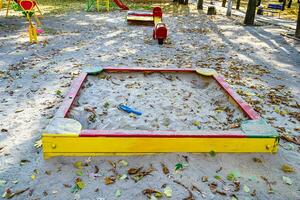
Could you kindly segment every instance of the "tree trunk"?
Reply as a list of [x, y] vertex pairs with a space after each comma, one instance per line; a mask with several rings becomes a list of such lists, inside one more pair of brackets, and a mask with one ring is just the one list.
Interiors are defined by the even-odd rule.
[[256, 0], [248, 0], [248, 4], [246, 13], [244, 21], [245, 26], [246, 25], [254, 25], [255, 16], [256, 6]]
[[300, 3], [298, 3], [298, 8], [299, 6], [298, 10], [299, 8], [298, 12], [298, 16], [296, 30], [295, 36], [298, 38], [300, 38]]
[[289, 0], [287, 7], [287, 8], [291, 8], [292, 2], [292, 0]]
[[197, 5], [197, 9], [199, 10], [203, 10], [203, 0], [198, 0]]
[[225, 7], [226, 5], [226, 0], [222, 0], [222, 7]]
[[216, 15], [216, 10], [215, 6], [208, 6], [207, 15]]
[[226, 16], [231, 16], [232, 2], [232, 0], [228, 0], [227, 9]]
[[282, 11], [284, 11], [286, 3], [286, 0], [283, 0], [282, 9]]
[[257, 0], [257, 4], [256, 5], [257, 7], [261, 5], [261, 0]]
[[240, 0], [237, 0], [236, 9], [239, 10], [240, 6]]

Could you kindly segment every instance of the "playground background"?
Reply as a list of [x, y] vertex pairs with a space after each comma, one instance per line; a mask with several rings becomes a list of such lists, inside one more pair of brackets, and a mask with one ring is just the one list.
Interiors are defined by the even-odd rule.
[[[51, 14], [55, 15], [56, 14], [61, 14], [70, 11], [82, 10], [86, 8], [85, 4], [86, 4], [87, 0], [38, 0], [39, 5], [44, 13], [48, 15]], [[123, 2], [128, 5], [132, 9], [141, 9], [150, 10], [154, 5], [161, 6], [165, 13], [174, 13], [174, 9], [170, 10], [170, 5], [172, 4], [172, 0], [124, 0]], [[281, 18], [288, 19], [296, 20], [297, 16], [298, 10], [297, 0], [293, 0], [291, 8], [287, 8], [281, 12]], [[246, 12], [247, 4], [248, 0], [241, 0], [240, 9], [241, 11]], [[270, 0], [268, 1], [262, 1], [262, 5], [266, 8], [268, 3], [273, 3], [278, 4], [279, 2], [275, 0]], [[111, 2], [111, 6], [113, 10], [117, 10], [118, 8], [112, 0]], [[236, 0], [233, 0], [233, 9], [235, 9], [236, 4]], [[203, 2], [207, 4], [211, 1], [207, 0]], [[178, 6], [182, 9], [187, 9], [183, 6]], [[213, 1], [216, 2], [222, 2], [220, 1]], [[4, 2], [4, 6], [7, 4]], [[276, 14], [275, 17], [279, 17]]]

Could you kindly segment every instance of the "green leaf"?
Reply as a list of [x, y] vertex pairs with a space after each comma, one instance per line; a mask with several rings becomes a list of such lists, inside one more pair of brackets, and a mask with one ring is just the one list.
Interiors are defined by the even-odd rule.
[[71, 193], [75, 193], [79, 191], [80, 189], [77, 185], [76, 183], [71, 189]]
[[55, 91], [56, 95], [61, 96], [62, 92], [59, 90], [57, 90]]
[[115, 193], [116, 198], [117, 197], [120, 197], [121, 195], [121, 190], [118, 189]]
[[183, 168], [183, 164], [181, 163], [177, 163], [175, 166], [175, 171], [180, 170], [184, 169]]
[[124, 180], [128, 177], [127, 174], [123, 174], [123, 175], [119, 177], [119, 180]]
[[199, 127], [201, 125], [200, 121], [193, 121], [193, 125]]
[[289, 177], [283, 176], [282, 178], [285, 183], [289, 185], [292, 185], [293, 183], [293, 182]]
[[212, 150], [212, 151], [209, 152], [209, 154], [211, 157], [215, 157], [216, 156], [216, 152]]
[[171, 198], [172, 196], [172, 189], [168, 186], [164, 189], [164, 193], [166, 197]]
[[83, 174], [84, 173], [80, 170], [77, 170], [76, 173], [78, 176], [82, 176]]
[[221, 176], [217, 175], [215, 175], [214, 178], [218, 180], [221, 180], [222, 179]]
[[231, 174], [228, 174], [226, 178], [228, 179], [226, 180], [232, 181], [236, 178], [235, 177], [233, 173], [229, 173]]
[[246, 185], [244, 185], [243, 188], [244, 192], [249, 193], [250, 192], [250, 188]]
[[85, 188], [85, 183], [81, 181], [77, 181], [79, 182], [76, 182], [76, 184], [80, 190], [84, 188]]
[[74, 167], [78, 169], [82, 169], [83, 167], [82, 166], [82, 162], [80, 161], [78, 161], [74, 163]]
[[128, 166], [128, 162], [125, 160], [120, 160], [119, 163], [120, 163], [124, 166]]

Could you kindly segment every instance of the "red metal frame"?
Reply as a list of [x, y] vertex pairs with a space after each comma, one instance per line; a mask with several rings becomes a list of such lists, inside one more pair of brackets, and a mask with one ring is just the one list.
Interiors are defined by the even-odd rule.
[[[185, 137], [200, 138], [244, 138], [248, 136], [240, 130], [218, 131], [177, 131], [173, 130], [165, 131], [150, 131], [144, 130], [134, 131], [112, 130], [82, 130], [78, 137], [159, 137], [163, 138], [167, 137], [172, 138], [181, 138]], [[64, 118], [67, 117], [68, 113], [71, 108], [73, 103], [81, 88], [88, 75], [87, 73], [82, 73], [79, 77], [74, 80], [70, 87], [70, 89], [58, 111], [56, 112], [55, 117], [60, 117]], [[230, 87], [225, 81], [224, 77], [220, 75], [211, 76], [226, 92], [237, 104], [242, 110], [246, 115], [251, 120], [260, 118], [260, 115], [255, 111], [233, 90]], [[164, 69], [142, 68], [126, 68], [104, 67], [102, 71], [111, 73], [116, 72], [137, 72], [150, 73], [165, 72], [188, 73], [195, 72], [196, 74], [196, 69]]]

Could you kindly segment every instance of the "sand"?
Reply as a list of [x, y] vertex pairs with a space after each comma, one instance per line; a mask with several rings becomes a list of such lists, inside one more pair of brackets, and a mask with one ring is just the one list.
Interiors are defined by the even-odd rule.
[[[116, 11], [105, 13], [92, 13], [80, 12], [68, 13], [58, 16], [45, 16], [43, 22], [47, 28], [46, 33], [39, 38], [41, 42], [36, 45], [28, 45], [24, 19], [14, 17], [5, 19], [3, 9], [0, 13], [0, 130], [0, 194], [10, 187], [14, 191], [30, 188], [25, 192], [13, 198], [18, 199], [148, 199], [142, 192], [145, 188], [152, 188], [163, 192], [163, 185], [172, 188], [172, 199], [182, 199], [189, 196], [188, 190], [173, 181], [178, 180], [191, 190], [195, 199], [232, 199], [232, 193], [239, 199], [300, 199], [300, 180], [299, 171], [300, 157], [299, 146], [281, 140], [278, 154], [218, 154], [213, 157], [208, 154], [173, 153], [147, 156], [76, 158], [55, 158], [48, 160], [43, 159], [41, 149], [34, 147], [34, 143], [40, 139], [42, 129], [48, 124], [67, 92], [69, 85], [85, 66], [150, 67], [188, 68], [205, 67], [213, 68], [225, 76], [227, 81], [276, 128], [292, 136], [299, 136], [299, 121], [294, 113], [299, 113], [299, 109], [295, 105], [299, 104], [300, 67], [299, 43], [281, 36], [280, 33], [291, 31], [275, 26], [262, 24], [254, 27], [246, 27], [242, 25], [242, 18], [226, 18], [220, 10], [218, 16], [209, 18], [205, 15], [194, 10], [195, 4], [178, 15], [167, 14], [164, 19], [169, 28], [169, 38], [166, 45], [160, 46], [151, 38], [152, 28], [129, 26], [124, 22], [125, 13]], [[158, 170], [136, 183], [133, 179], [118, 180], [112, 185], [104, 185], [104, 178], [113, 174], [109, 161], [117, 162], [122, 159], [128, 161], [128, 166], [123, 166], [122, 162], [117, 164], [117, 172], [123, 176], [130, 167], [141, 167], [148, 168], [151, 164]], [[231, 183], [225, 177], [233, 171], [239, 173], [240, 188], [239, 192], [231, 192], [229, 188]], [[71, 188], [78, 177], [85, 183], [85, 188], [75, 193], [71, 193]], [[212, 193], [208, 184], [216, 181], [219, 192], [225, 190], [226, 196], [216, 193]], [[73, 165], [77, 161], [87, 162], [88, 166], [84, 166], [81, 175]], [[280, 169], [284, 163], [295, 168], [295, 173], [285, 173]], [[174, 171], [176, 163], [183, 163], [186, 168], [182, 171]], [[170, 175], [164, 175], [161, 168], [163, 162], [170, 170]], [[260, 176], [267, 177], [274, 192], [269, 194], [269, 186]], [[294, 182], [290, 186], [283, 181], [283, 176], [291, 179]], [[200, 189], [202, 193], [190, 189], [192, 185]], [[208, 176], [208, 182], [202, 182], [202, 176]], [[95, 165], [99, 166], [99, 172], [95, 176]], [[120, 197], [114, 196], [118, 190], [122, 191]], [[273, 94], [277, 95], [275, 99], [282, 99], [278, 102], [274, 101]], [[220, 176], [223, 181], [217, 180]], [[137, 105], [137, 109], [143, 109]]]
[[[68, 117], [78, 120], [82, 124], [84, 129], [105, 129], [114, 130], [118, 129], [131, 130], [216, 130], [227, 130], [239, 124], [241, 120], [246, 120], [241, 110], [230, 103], [228, 96], [221, 88], [213, 78], [209, 78], [195, 74], [161, 73], [146, 74], [140, 73], [104, 73], [98, 76], [90, 76], [80, 92], [79, 96]], [[131, 115], [118, 109], [119, 104], [127, 105], [143, 113], [141, 116], [135, 115]]]

